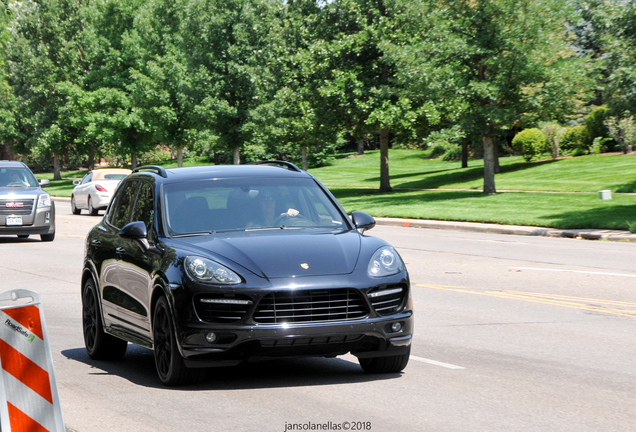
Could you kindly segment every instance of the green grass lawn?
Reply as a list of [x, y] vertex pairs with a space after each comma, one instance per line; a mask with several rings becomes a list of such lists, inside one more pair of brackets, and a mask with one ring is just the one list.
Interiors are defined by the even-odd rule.
[[[496, 175], [496, 186], [499, 191], [543, 191], [539, 192], [508, 192], [485, 196], [480, 191], [483, 185], [483, 160], [470, 160], [468, 168], [462, 170], [460, 162], [447, 162], [428, 158], [428, 151], [390, 150], [390, 164], [391, 184], [395, 192], [382, 194], [377, 192], [379, 185], [379, 151], [372, 151], [361, 157], [338, 156], [333, 165], [309, 170], [330, 189], [348, 211], [365, 211], [376, 217], [394, 217], [484, 222], [566, 228], [628, 229], [632, 224], [636, 230], [636, 194], [636, 166], [636, 155], [595, 155], [527, 163], [520, 157], [500, 157], [501, 173]], [[47, 191], [54, 196], [70, 196], [73, 188], [72, 180], [83, 176], [87, 171], [71, 171], [62, 173], [63, 181], [52, 181]], [[206, 158], [192, 158], [184, 160], [184, 166], [206, 165]], [[599, 200], [598, 190], [612, 189], [613, 200]], [[176, 160], [155, 163], [166, 168], [177, 167]], [[52, 172], [35, 176], [52, 180]]]

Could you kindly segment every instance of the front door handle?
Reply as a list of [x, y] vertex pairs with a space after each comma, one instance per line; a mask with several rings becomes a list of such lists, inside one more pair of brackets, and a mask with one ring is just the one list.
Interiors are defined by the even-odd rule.
[[117, 247], [115, 250], [116, 254], [121, 255], [123, 255], [125, 253], [125, 249], [121, 247]]
[[91, 243], [91, 245], [95, 247], [99, 247], [101, 246], [101, 242], [98, 240], [92, 240]]

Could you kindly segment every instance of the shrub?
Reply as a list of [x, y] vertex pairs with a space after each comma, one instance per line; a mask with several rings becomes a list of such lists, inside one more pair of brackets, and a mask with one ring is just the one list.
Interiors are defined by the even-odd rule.
[[565, 128], [560, 125], [556, 123], [549, 123], [543, 126], [542, 131], [546, 137], [548, 147], [551, 153], [553, 159], [557, 158], [559, 155], [561, 143], [565, 130]]
[[604, 105], [597, 107], [585, 117], [585, 127], [587, 128], [588, 136], [588, 146], [592, 144], [594, 139], [598, 137], [610, 137], [608, 129], [604, 122], [609, 116], [610, 110]]
[[587, 128], [584, 126], [575, 126], [566, 128], [561, 140], [561, 149], [568, 151], [572, 151], [575, 149], [580, 149], [586, 151], [588, 148], [589, 134]]
[[571, 151], [571, 155], [575, 157], [578, 156], [586, 155], [587, 153], [588, 152], [584, 149], [580, 148], [575, 148], [575, 149]]
[[460, 160], [462, 156], [462, 150], [461, 146], [454, 144], [450, 144], [447, 148], [446, 152], [443, 154], [442, 159], [444, 161], [449, 161]]
[[436, 158], [446, 153], [447, 149], [447, 144], [443, 144], [440, 143], [435, 145], [431, 148], [430, 158]]
[[531, 129], [526, 129], [516, 134], [512, 141], [512, 146], [516, 153], [522, 155], [527, 162], [534, 159], [546, 150], [547, 144], [547, 140], [545, 135], [539, 128], [529, 128]]

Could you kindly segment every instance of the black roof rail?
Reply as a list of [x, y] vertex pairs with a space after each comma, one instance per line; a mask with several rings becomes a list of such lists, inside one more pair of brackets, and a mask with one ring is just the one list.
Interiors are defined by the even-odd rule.
[[164, 178], [167, 178], [168, 176], [166, 171], [163, 167], [151, 165], [148, 165], [144, 166], [138, 167], [131, 171], [134, 173], [140, 172], [143, 170], [148, 171], [152, 171]]
[[263, 161], [251, 162], [246, 165], [262, 165], [277, 166], [285, 168], [291, 171], [301, 172], [303, 171], [294, 164], [290, 162], [277, 160], [271, 160], [267, 161]]

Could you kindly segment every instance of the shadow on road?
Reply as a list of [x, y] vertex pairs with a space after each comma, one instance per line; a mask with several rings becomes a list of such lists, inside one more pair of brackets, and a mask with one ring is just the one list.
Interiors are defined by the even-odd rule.
[[[234, 367], [210, 368], [200, 370], [200, 375], [189, 385], [179, 387], [175, 389], [202, 390], [236, 390], [274, 388], [351, 384], [400, 378], [402, 373], [376, 375], [365, 374], [358, 364], [339, 358], [300, 358], [296, 359], [281, 359], [242, 364]], [[156, 374], [153, 351], [129, 343], [127, 353], [121, 361], [97, 361], [88, 357], [84, 348], [67, 349], [61, 352], [68, 359], [83, 363], [92, 367], [91, 375], [115, 375], [141, 386], [156, 388], [164, 388]]]

